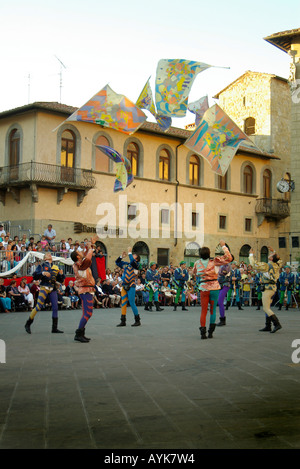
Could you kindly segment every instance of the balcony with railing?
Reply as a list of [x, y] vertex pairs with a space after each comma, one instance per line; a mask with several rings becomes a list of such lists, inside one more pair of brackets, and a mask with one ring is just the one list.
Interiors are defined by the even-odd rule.
[[10, 191], [19, 204], [20, 200], [20, 188], [29, 187], [32, 193], [32, 198], [36, 203], [38, 200], [38, 187], [49, 187], [57, 190], [57, 202], [60, 203], [64, 194], [70, 190], [77, 192], [78, 199], [77, 201], [79, 205], [89, 190], [94, 188], [96, 184], [96, 180], [93, 176], [92, 171], [79, 168], [72, 168], [42, 163], [29, 162], [13, 166], [8, 166], [0, 168], [0, 201], [5, 204], [5, 193]]
[[259, 220], [259, 224], [261, 224], [264, 218], [268, 221], [279, 221], [286, 218], [290, 215], [290, 210], [289, 205], [287, 200], [283, 199], [264, 198], [256, 199], [256, 204], [255, 211], [258, 216]]

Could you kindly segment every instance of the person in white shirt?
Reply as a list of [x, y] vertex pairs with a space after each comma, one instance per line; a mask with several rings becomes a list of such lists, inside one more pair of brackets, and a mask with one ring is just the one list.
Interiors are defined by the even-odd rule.
[[49, 224], [47, 229], [45, 230], [44, 235], [46, 239], [50, 244], [53, 243], [56, 237], [56, 232], [53, 228], [51, 224]]

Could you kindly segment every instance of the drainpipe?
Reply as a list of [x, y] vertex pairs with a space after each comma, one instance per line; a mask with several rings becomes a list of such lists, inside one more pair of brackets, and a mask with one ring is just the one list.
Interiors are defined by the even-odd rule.
[[184, 144], [182, 143], [180, 143], [180, 144], [176, 146], [175, 159], [175, 180], [176, 184], [175, 193], [175, 231], [174, 246], [177, 246], [177, 242], [178, 240], [177, 236], [178, 226], [177, 227], [178, 221], [178, 212], [177, 208], [178, 200], [178, 189], [179, 185], [178, 174], [178, 148]]

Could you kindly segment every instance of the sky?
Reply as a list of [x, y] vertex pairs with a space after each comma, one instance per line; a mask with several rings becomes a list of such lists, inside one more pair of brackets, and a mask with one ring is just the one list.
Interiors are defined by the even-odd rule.
[[[135, 103], [149, 76], [153, 92], [155, 88], [156, 67], [160, 59], [185, 59], [203, 62], [214, 66], [199, 74], [194, 81], [189, 97], [190, 103], [207, 94], [210, 106], [216, 103], [212, 97], [248, 70], [274, 74], [285, 78], [289, 77], [290, 56], [267, 42], [263, 38], [275, 33], [300, 27], [300, 0], [288, 0], [286, 8], [282, 0], [253, 0], [249, 2], [234, 0], [216, 0], [212, 1], [194, 0], [152, 0], [148, 2], [137, 0], [50, 0], [15, 0], [15, 2], [0, 2], [0, 60], [1, 66], [0, 85], [0, 112], [37, 101], [54, 101], [73, 106], [80, 107], [108, 83], [116, 93], [123, 94]], [[173, 126], [182, 128], [188, 123], [194, 122], [194, 115], [188, 111], [186, 117], [173, 119]], [[154, 120], [146, 112], [149, 122]]]

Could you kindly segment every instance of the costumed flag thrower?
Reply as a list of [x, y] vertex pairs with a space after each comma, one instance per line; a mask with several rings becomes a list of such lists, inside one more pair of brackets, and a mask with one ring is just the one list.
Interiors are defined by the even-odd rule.
[[204, 158], [209, 162], [214, 172], [222, 176], [224, 176], [241, 142], [246, 141], [249, 146], [256, 147], [254, 143], [250, 140], [221, 108], [216, 104], [206, 111], [199, 125], [189, 138], [185, 141], [184, 145], [188, 148]]
[[72, 114], [66, 121], [80, 121], [98, 124], [102, 126], [111, 128], [130, 135], [137, 131], [138, 129], [146, 119], [146, 115], [132, 102], [125, 96], [114, 92], [109, 85], [107, 85], [96, 94], [84, 105]]
[[151, 87], [149, 82], [150, 78], [149, 78], [144, 87], [140, 95], [137, 100], [136, 105], [141, 109], [145, 109], [149, 111], [155, 118], [159, 126], [162, 130], [166, 132], [170, 127], [172, 123], [171, 117], [157, 114], [153, 98]]

